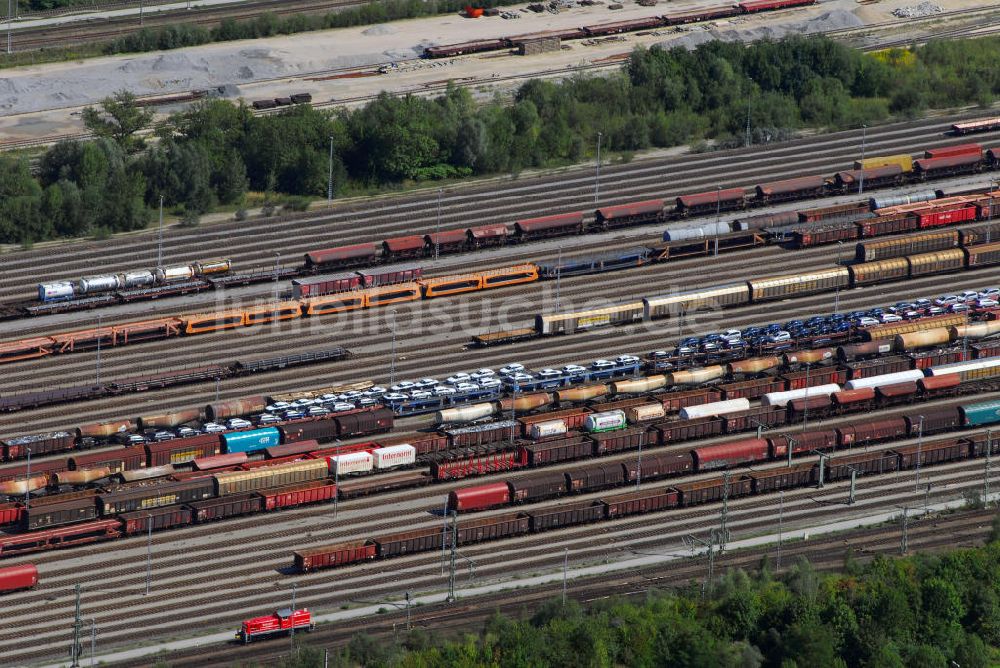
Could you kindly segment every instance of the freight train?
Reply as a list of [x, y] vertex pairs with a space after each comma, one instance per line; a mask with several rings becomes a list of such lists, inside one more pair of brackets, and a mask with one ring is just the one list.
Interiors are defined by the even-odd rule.
[[[34, 500], [27, 509], [16, 502], [0, 507], [0, 522], [17, 523], [28, 529], [52, 527], [0, 539], [0, 556], [127, 535], [155, 528], [165, 528], [332, 498], [339, 492], [331, 487], [330, 473], [355, 473], [355, 454], [404, 450], [390, 440], [381, 444], [363, 444], [316, 450], [316, 442], [301, 442], [268, 450], [269, 460], [241, 463], [204, 459], [189, 473], [172, 474], [174, 481], [59, 494]], [[817, 398], [828, 399], [830, 413], [869, 411], [876, 407], [982, 389], [985, 384], [996, 383], [995, 374], [985, 374], [979, 369], [956, 371], [953, 366], [928, 369], [929, 376], [914, 384], [909, 396], [895, 383], [868, 382], [862, 391], [803, 387], [801, 397], [775, 403], [765, 394], [759, 408], [735, 411], [697, 402], [692, 392], [674, 394], [670, 401], [684, 403], [680, 418], [623, 429], [620, 410], [578, 411], [576, 422], [592, 432], [536, 442], [512, 441], [507, 449], [497, 443], [531, 422], [502, 423], [489, 432], [451, 431], [406, 443], [405, 460], [388, 456], [384, 468], [394, 468], [415, 460], [417, 453], [430, 453], [430, 476], [420, 472], [384, 483], [377, 479], [353, 490], [353, 496], [421, 485], [433, 479], [446, 480], [525, 467], [535, 467], [650, 446], [666, 445], [699, 437], [786, 425], [796, 426], [803, 411], [824, 412], [816, 403]], [[930, 409], [902, 417], [906, 430], [889, 431], [854, 424], [851, 446], [912, 433], [916, 419], [920, 434], [1000, 422], [997, 403]], [[846, 443], [844, 436], [829, 437], [829, 430], [786, 435], [794, 454]], [[175, 456], [191, 458], [191, 449], [180, 452], [177, 443], [157, 444], [158, 458], [153, 459], [152, 446], [147, 446], [146, 461], [161, 466]], [[94, 465], [115, 453], [98, 453], [75, 460], [66, 481], [92, 479], [84, 465]], [[248, 441], [252, 451], [270, 440], [247, 433], [233, 435], [235, 447], [227, 448], [239, 453]], [[163, 473], [152, 470], [140, 473], [139, 479]], [[93, 477], [107, 477], [107, 470], [96, 470]], [[874, 378], [895, 381], [896, 373]], [[550, 423], [557, 414], [539, 416]], [[59, 478], [60, 471], [50, 471], [45, 475]], [[768, 450], [770, 457], [784, 451]], [[603, 422], [613, 415], [614, 425]], [[83, 472], [79, 479], [70, 474]]]
[[[734, 307], [913, 278], [1000, 264], [1000, 243], [989, 243], [965, 248], [955, 248], [894, 258], [834, 267], [795, 274], [767, 277], [658, 296], [645, 297], [641, 300], [595, 309], [555, 314], [535, 314], [535, 333], [540, 336], [567, 334], [603, 326], [631, 324], [665, 318], [674, 318], [698, 311]], [[917, 240], [917, 249], [922, 240]]]
[[473, 41], [456, 44], [432, 46], [424, 48], [424, 57], [433, 59], [458, 56], [464, 54], [481, 53], [513, 48], [541, 39], [556, 38], [560, 40], [590, 39], [640, 30], [648, 30], [741, 16], [749, 14], [815, 4], [816, 0], [746, 0], [737, 4], [719, 6], [703, 9], [693, 13], [664, 15], [572, 28], [484, 40]]
[[[438, 550], [451, 544], [454, 536], [456, 546], [672, 509], [843, 480], [856, 475], [878, 475], [996, 454], [1000, 443], [982, 431], [967, 436], [935, 440], [885, 451], [827, 455], [817, 463], [726, 474], [693, 482], [681, 482], [665, 487], [602, 496], [596, 500], [566, 503], [457, 522], [453, 530], [431, 527], [294, 551], [292, 569], [300, 573], [367, 561]], [[464, 510], [476, 509], [477, 504], [502, 507], [512, 500], [511, 495], [523, 492], [522, 501], [531, 501], [572, 491], [580, 494], [638, 480], [652, 481], [677, 475], [705, 458], [706, 463], [722, 461], [725, 466], [768, 461], [771, 447], [766, 442], [712, 446], [674, 456], [661, 455], [647, 456], [637, 464], [556, 474], [547, 479], [538, 478], [498, 483], [494, 486], [463, 491], [461, 498], [448, 498], [451, 509], [466, 501], [471, 505]]]

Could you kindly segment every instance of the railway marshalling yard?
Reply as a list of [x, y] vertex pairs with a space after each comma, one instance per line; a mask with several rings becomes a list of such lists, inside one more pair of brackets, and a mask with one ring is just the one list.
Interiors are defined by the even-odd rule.
[[[535, 369], [669, 348], [683, 336], [832, 312], [835, 301], [841, 312], [1000, 284], [999, 267], [778, 301], [766, 307], [746, 306], [675, 321], [471, 350], [465, 346], [471, 334], [529, 325], [534, 314], [567, 310], [751, 278], [828, 267], [853, 253], [836, 245], [797, 250], [770, 245], [594, 276], [574, 277], [427, 301], [192, 337], [181, 337], [102, 350], [101, 377], [113, 379], [198, 366], [234, 359], [265, 357], [342, 345], [354, 352], [354, 359], [211, 383], [25, 411], [0, 417], [0, 438], [179, 409], [254, 394], [272, 394], [359, 381], [436, 377], [515, 360]], [[336, 511], [324, 504], [153, 534], [150, 595], [146, 596], [146, 539], [133, 538], [14, 559], [38, 563], [43, 582], [33, 590], [4, 597], [6, 630], [0, 635], [0, 666], [63, 663], [72, 633], [75, 585], [81, 584], [85, 639], [92, 619], [98, 630], [98, 655], [191, 636], [232, 631], [242, 619], [287, 605], [294, 582], [296, 602], [322, 615], [374, 606], [396, 607], [406, 591], [422, 597], [445, 591], [448, 579], [435, 552], [294, 576], [287, 573], [293, 549], [441, 525], [439, 513], [448, 492], [471, 483], [466, 480], [340, 503]], [[298, 264], [305, 251], [412, 234], [454, 229], [570, 211], [594, 209], [595, 174], [588, 168], [452, 187], [442, 194], [439, 220], [436, 191], [344, 204], [290, 219], [223, 223], [194, 230], [168, 229], [163, 239], [165, 265], [225, 254], [239, 267], [272, 266], [278, 250], [282, 264]], [[685, 536], [705, 537], [720, 521], [721, 504], [708, 504], [462, 548], [459, 587], [517, 582], [521, 577], [558, 572], [567, 554], [571, 571], [625, 562], [639, 555], [683, 553]], [[861, 132], [849, 131], [760, 148], [644, 159], [602, 167], [598, 200], [601, 206], [840, 171], [861, 156]], [[855, 504], [847, 506], [848, 482], [729, 501], [727, 525], [733, 542], [774, 534], [777, 513], [789, 533], [844, 520], [962, 500], [964, 493], [983, 490], [983, 462], [975, 459], [894, 476], [858, 477]], [[53, 245], [0, 257], [0, 301], [26, 298], [38, 282], [156, 265], [157, 235], [151, 231], [117, 239]], [[663, 228], [655, 225], [424, 260], [425, 273], [432, 276], [630, 248], [659, 241]], [[6, 364], [0, 377], [0, 395], [83, 384], [95, 377], [96, 354], [79, 353]], [[275, 286], [263, 285], [101, 309], [102, 325], [179, 314], [222, 310], [239, 300], [268, 300]], [[979, 112], [870, 128], [865, 139], [867, 155], [911, 154], [961, 141], [944, 133], [953, 118], [984, 116]], [[0, 322], [0, 341], [95, 327], [96, 311]], [[335, 91], [287, 82], [260, 84], [250, 99], [313, 88], [314, 97], [357, 97], [390, 82], [396, 74], [348, 81]], [[240, 648], [228, 646], [220, 656], [217, 643], [178, 654], [178, 664], [207, 665], [237, 659]], [[462, 58], [431, 75], [441, 80], [454, 72], [519, 67], [519, 60]], [[569, 587], [594, 596], [608, 595], [595, 582], [632, 590], [646, 586], [610, 575]], [[933, 182], [933, 189], [989, 189], [991, 173]], [[700, 578], [704, 563], [681, 562], [642, 572], [652, 583], [670, 571]], [[894, 539], [887, 530], [850, 543], [858, 551], [892, 549]], [[853, 201], [856, 195], [805, 204], [797, 202], [754, 211], [768, 213]], [[402, 619], [396, 614], [365, 619], [368, 631], [387, 632]], [[430, 426], [429, 417], [399, 419], [394, 432], [405, 435]], [[642, 38], [629, 36], [626, 43], [612, 42], [589, 53], [625, 52]], [[525, 20], [504, 22], [506, 34], [546, 29]], [[939, 521], [960, 536], [979, 536], [976, 525]], [[876, 20], [897, 2], [854, 8]], [[837, 427], [853, 418], [810, 419], [809, 428]], [[254, 647], [265, 656], [286, 651], [284, 641]], [[306, 35], [287, 39], [314, 49], [319, 37]], [[996, 145], [1000, 131], [975, 136], [984, 146]], [[524, 476], [508, 473], [475, 479], [476, 483]], [[917, 441], [910, 439], [871, 447], [888, 450]], [[634, 460], [635, 452], [605, 458], [609, 462]], [[641, 489], [661, 488], [668, 482], [642, 482]], [[464, 18], [450, 20], [469, 38]], [[579, 465], [568, 462], [546, 470], [565, 471]], [[832, 542], [828, 549], [842, 555], [844, 543]], [[53, 134], [70, 130], [51, 120]], [[728, 439], [719, 437], [697, 441], [698, 446]], [[809, 550], [809, 540], [786, 550]], [[714, 221], [712, 216], [672, 226]], [[886, 416], [913, 410], [894, 407]], [[926, 410], [950, 402], [935, 399]], [[473, 605], [471, 597], [450, 607]], [[572, 499], [598, 499], [603, 492]]]

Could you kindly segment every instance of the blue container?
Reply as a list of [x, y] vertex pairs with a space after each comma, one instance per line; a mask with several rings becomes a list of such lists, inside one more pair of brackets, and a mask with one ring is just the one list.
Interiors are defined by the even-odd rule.
[[965, 419], [965, 426], [978, 426], [992, 424], [1000, 422], [1000, 401], [992, 401], [990, 402], [964, 405], [960, 407]]
[[271, 427], [247, 431], [227, 433], [222, 434], [223, 453], [231, 453], [242, 452], [251, 453], [275, 446], [280, 445], [280, 434], [276, 428]]

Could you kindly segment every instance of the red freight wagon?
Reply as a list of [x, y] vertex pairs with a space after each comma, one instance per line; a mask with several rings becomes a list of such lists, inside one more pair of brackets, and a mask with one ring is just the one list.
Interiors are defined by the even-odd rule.
[[806, 176], [757, 185], [755, 189], [759, 200], [763, 202], [776, 202], [813, 196], [818, 197], [824, 194], [827, 179], [823, 176]]
[[334, 266], [338, 267], [359, 266], [374, 264], [378, 256], [378, 246], [373, 243], [366, 243], [307, 252], [305, 256], [305, 264], [310, 267], [321, 267]]
[[973, 143], [962, 144], [929, 149], [925, 151], [925, 158], [939, 158], [964, 155], [973, 154], [977, 155], [981, 158], [983, 150], [981, 145]]
[[443, 253], [456, 251], [465, 248], [467, 243], [466, 230], [449, 230], [425, 235], [424, 239], [428, 254], [433, 254], [436, 248]]
[[691, 451], [697, 471], [703, 471], [734, 466], [767, 460], [769, 455], [769, 445], [767, 439], [760, 438], [732, 441], [716, 445], [698, 448]]
[[425, 246], [423, 237], [419, 235], [411, 235], [382, 241], [383, 247], [383, 254], [385, 257], [398, 258], [411, 258], [423, 255]]
[[955, 373], [951, 374], [947, 374], [922, 378], [917, 381], [920, 391], [927, 393], [941, 392], [961, 385], [961, 379], [960, 374]]
[[836, 368], [819, 368], [785, 374], [781, 377], [786, 381], [788, 390], [795, 390], [829, 384], [841, 384], [846, 382], [846, 371]]
[[12, 502], [10, 503], [0, 504], [0, 526], [7, 526], [17, 524], [20, 522], [23, 508], [19, 503]]
[[38, 572], [36, 567], [32, 564], [23, 564], [9, 567], [0, 568], [0, 593], [5, 593], [32, 588], [38, 583]]
[[776, 459], [786, 457], [788, 453], [789, 437], [792, 441], [792, 454], [796, 455], [817, 450], [825, 451], [835, 449], [837, 442], [837, 432], [833, 430], [818, 430], [795, 433], [785, 436], [770, 437], [767, 439], [770, 445], [771, 457]]
[[683, 195], [676, 198], [677, 210], [684, 214], [693, 214], [713, 212], [717, 210], [730, 210], [743, 207], [745, 203], [745, 191], [741, 188], [730, 188], [732, 189], [719, 190], [688, 195]]
[[462, 488], [450, 492], [448, 498], [448, 509], [458, 512], [468, 512], [506, 505], [510, 503], [510, 489], [506, 482], [498, 482], [478, 486]]
[[600, 226], [606, 229], [631, 225], [637, 223], [649, 223], [659, 221], [663, 213], [664, 203], [663, 199], [655, 199], [621, 205], [599, 208], [595, 213], [595, 222]]
[[4, 536], [0, 536], [0, 558], [25, 553], [59, 548], [117, 538], [121, 532], [121, 521], [117, 519], [105, 519], [41, 531], [35, 531], [23, 534]]
[[169, 506], [165, 507], [123, 513], [118, 516], [123, 521], [123, 532], [127, 535], [146, 533], [151, 529], [157, 531], [182, 526], [190, 525], [192, 521], [192, 509], [185, 507]]
[[246, 644], [258, 639], [278, 634], [288, 633], [294, 630], [300, 630], [311, 632], [315, 627], [312, 621], [310, 612], [306, 609], [292, 611], [291, 609], [281, 609], [268, 616], [251, 619], [244, 622], [235, 637]]
[[976, 219], [977, 210], [974, 204], [953, 209], [931, 209], [914, 212], [919, 228], [949, 225]]
[[296, 279], [292, 281], [292, 293], [295, 298], [315, 297], [358, 289], [361, 285], [361, 277], [355, 273], [344, 273], [315, 279]]
[[853, 447], [886, 440], [892, 440], [905, 437], [908, 433], [908, 426], [906, 420], [901, 417], [894, 417], [857, 423], [852, 425], [847, 425], [837, 428], [838, 444], [844, 447]]
[[843, 390], [832, 394], [831, 397], [834, 404], [838, 406], [854, 406], [861, 403], [872, 401], [875, 397], [875, 392], [874, 388], [869, 387], [852, 390]]
[[746, 13], [752, 13], [762, 11], [774, 10], [792, 7], [805, 6], [815, 4], [816, 0], [747, 0], [736, 5]]
[[494, 224], [469, 228], [466, 231], [468, 243], [474, 248], [478, 248], [501, 245], [505, 244], [509, 231], [505, 224]]
[[261, 490], [257, 492], [263, 499], [263, 509], [267, 511], [332, 500], [337, 495], [337, 488], [335, 484], [328, 480], [317, 481]]
[[909, 353], [906, 357], [910, 359], [912, 363], [912, 367], [916, 369], [924, 369], [937, 366], [966, 361], [966, 352], [961, 348], [953, 348], [951, 349], [944, 349]]
[[475, 475], [482, 475], [495, 472], [510, 470], [520, 466], [520, 459], [516, 451], [511, 451], [485, 455], [479, 455], [452, 462], [431, 462], [431, 472], [434, 479], [439, 480], [458, 479]]
[[524, 240], [552, 237], [582, 233], [584, 216], [583, 212], [571, 212], [573, 213], [560, 214], [517, 221], [514, 225], [515, 235]]
[[318, 569], [332, 567], [374, 559], [376, 555], [376, 546], [374, 542], [369, 540], [325, 546], [293, 552], [295, 570], [299, 572], [307, 572]]

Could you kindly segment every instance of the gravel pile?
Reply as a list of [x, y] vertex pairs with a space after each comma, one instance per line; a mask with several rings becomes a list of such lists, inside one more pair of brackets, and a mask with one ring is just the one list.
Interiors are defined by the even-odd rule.
[[930, 2], [926, 1], [917, 5], [898, 8], [892, 11], [893, 15], [899, 18], [920, 18], [943, 12], [943, 8]]
[[751, 42], [766, 39], [779, 39], [789, 34], [806, 34], [834, 30], [862, 27], [865, 23], [851, 12], [839, 9], [826, 12], [808, 20], [750, 29], [734, 29], [720, 30], [712, 28], [708, 29], [693, 28], [684, 36], [661, 43], [664, 48], [681, 47], [693, 49], [700, 44], [714, 40]]

